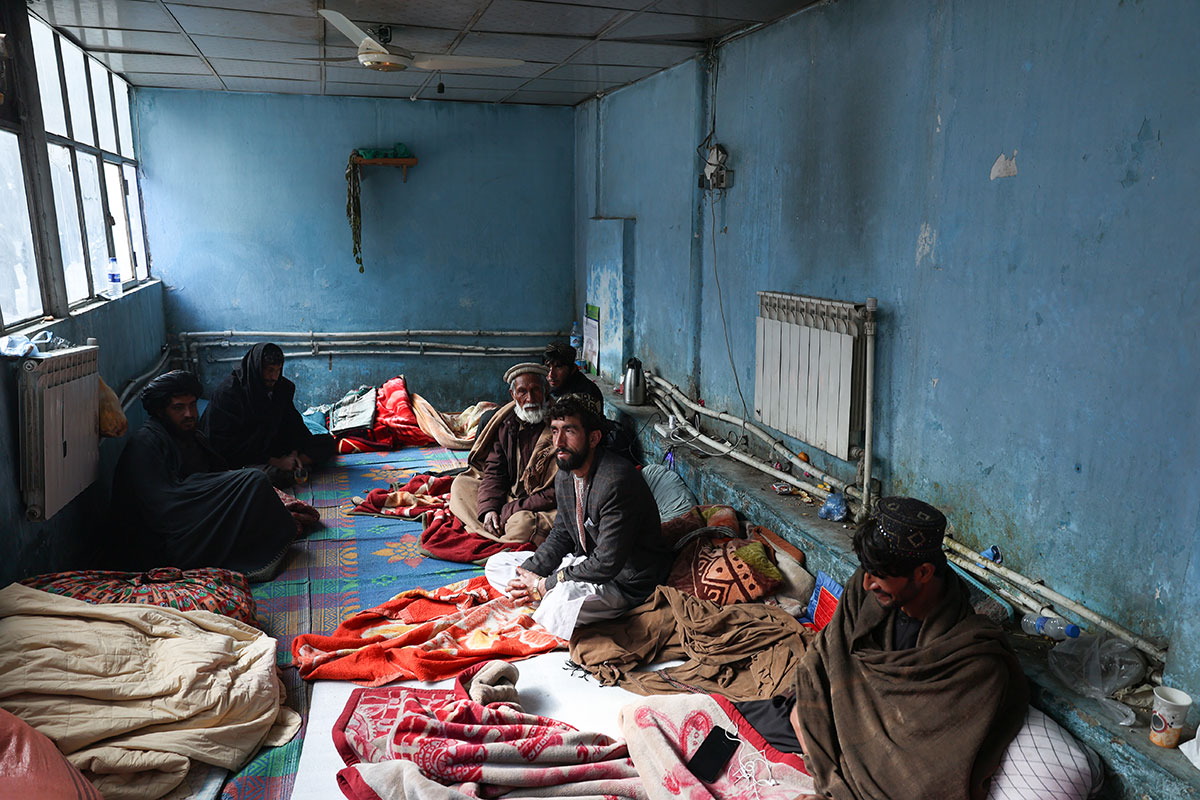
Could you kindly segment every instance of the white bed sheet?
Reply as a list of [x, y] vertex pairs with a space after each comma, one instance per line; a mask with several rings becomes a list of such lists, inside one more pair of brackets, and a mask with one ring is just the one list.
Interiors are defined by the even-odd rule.
[[[563, 649], [514, 663], [520, 673], [517, 683], [521, 704], [526, 712], [565, 721], [578, 729], [600, 732], [620, 739], [618, 717], [620, 708], [640, 697], [619, 687], [602, 687], [590, 676], [585, 680], [565, 668], [569, 653]], [[340, 681], [318, 681], [313, 683], [308, 724], [291, 800], [335, 800], [342, 797], [336, 781], [336, 773], [345, 765], [334, 747], [332, 730], [353, 690], [360, 687], [352, 683]], [[434, 683], [407, 682], [411, 685], [427, 688], [448, 688], [451, 680]]]

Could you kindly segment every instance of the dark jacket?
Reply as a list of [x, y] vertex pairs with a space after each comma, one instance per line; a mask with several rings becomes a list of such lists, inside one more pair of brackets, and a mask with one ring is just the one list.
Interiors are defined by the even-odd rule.
[[554, 484], [526, 495], [524, 484], [520, 480], [535, 446], [547, 423], [528, 424], [521, 421], [513, 411], [499, 423], [493, 445], [487, 456], [477, 495], [478, 518], [480, 522], [488, 512], [496, 511], [500, 516], [502, 526], [515, 511], [525, 510], [534, 512], [549, 511], [555, 507]]
[[[546, 588], [552, 588], [560, 579], [614, 585], [634, 603], [643, 601], [668, 574], [673, 556], [672, 548], [663, 540], [656, 502], [646, 482], [634, 465], [601, 447], [596, 452], [584, 500], [586, 551], [581, 545], [576, 520], [575, 485], [571, 471], [560, 469], [555, 481], [558, 514], [546, 540], [523, 566], [536, 574], [547, 577]], [[554, 574], [550, 574], [567, 554], [581, 555], [586, 553], [587, 560]]]
[[200, 421], [199, 427], [213, 448], [234, 468], [265, 463], [270, 458], [288, 454], [293, 450], [305, 451], [313, 437], [294, 405], [295, 384], [281, 376], [269, 393], [262, 379], [262, 344], [256, 344], [215, 391]]
[[591, 396], [603, 407], [604, 396], [602, 390], [580, 370], [576, 369], [570, 378], [566, 380], [561, 388], [551, 391], [551, 398], [558, 399], [569, 394], [582, 394]]

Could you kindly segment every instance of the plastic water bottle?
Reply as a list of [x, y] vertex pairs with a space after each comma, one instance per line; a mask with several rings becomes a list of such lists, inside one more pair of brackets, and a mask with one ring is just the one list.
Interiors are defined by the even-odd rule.
[[573, 322], [573, 323], [569, 338], [570, 346], [576, 349], [577, 353], [582, 349], [582, 333], [578, 321]]
[[1036, 636], [1044, 636], [1059, 641], [1069, 638], [1077, 638], [1080, 634], [1080, 629], [1077, 625], [1069, 623], [1057, 616], [1046, 616], [1027, 613], [1021, 618], [1021, 628], [1025, 633]]
[[122, 296], [122, 282], [119, 265], [116, 257], [110, 257], [108, 266], [107, 279], [108, 290], [107, 291], [107, 296], [112, 299], [116, 299]]

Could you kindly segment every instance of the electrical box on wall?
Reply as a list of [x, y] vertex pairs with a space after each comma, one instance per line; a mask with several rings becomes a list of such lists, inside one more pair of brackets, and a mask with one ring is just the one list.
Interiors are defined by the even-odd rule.
[[728, 153], [723, 146], [716, 144], [709, 149], [705, 157], [705, 166], [699, 180], [699, 187], [706, 190], [724, 190], [731, 187], [733, 180], [733, 171], [727, 168]]

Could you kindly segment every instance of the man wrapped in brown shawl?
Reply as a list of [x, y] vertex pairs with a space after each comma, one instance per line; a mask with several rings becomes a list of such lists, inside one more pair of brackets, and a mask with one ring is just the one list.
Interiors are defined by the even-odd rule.
[[451, 488], [450, 509], [468, 532], [506, 543], [541, 542], [553, 524], [556, 511], [554, 480], [558, 471], [550, 429], [545, 422], [546, 367], [538, 364], [523, 363], [512, 366], [505, 374], [513, 401], [499, 409], [479, 434], [468, 456], [469, 470], [455, 478]]
[[862, 566], [851, 578], [833, 618], [803, 657], [796, 674], [796, 706], [791, 719], [804, 746], [806, 762], [819, 791], [836, 800], [982, 799], [1008, 744], [1022, 726], [1028, 703], [1028, 688], [1021, 667], [998, 626], [972, 611], [965, 583], [947, 567], [940, 547], [946, 518], [931, 506], [910, 498], [884, 498], [853, 540]]

